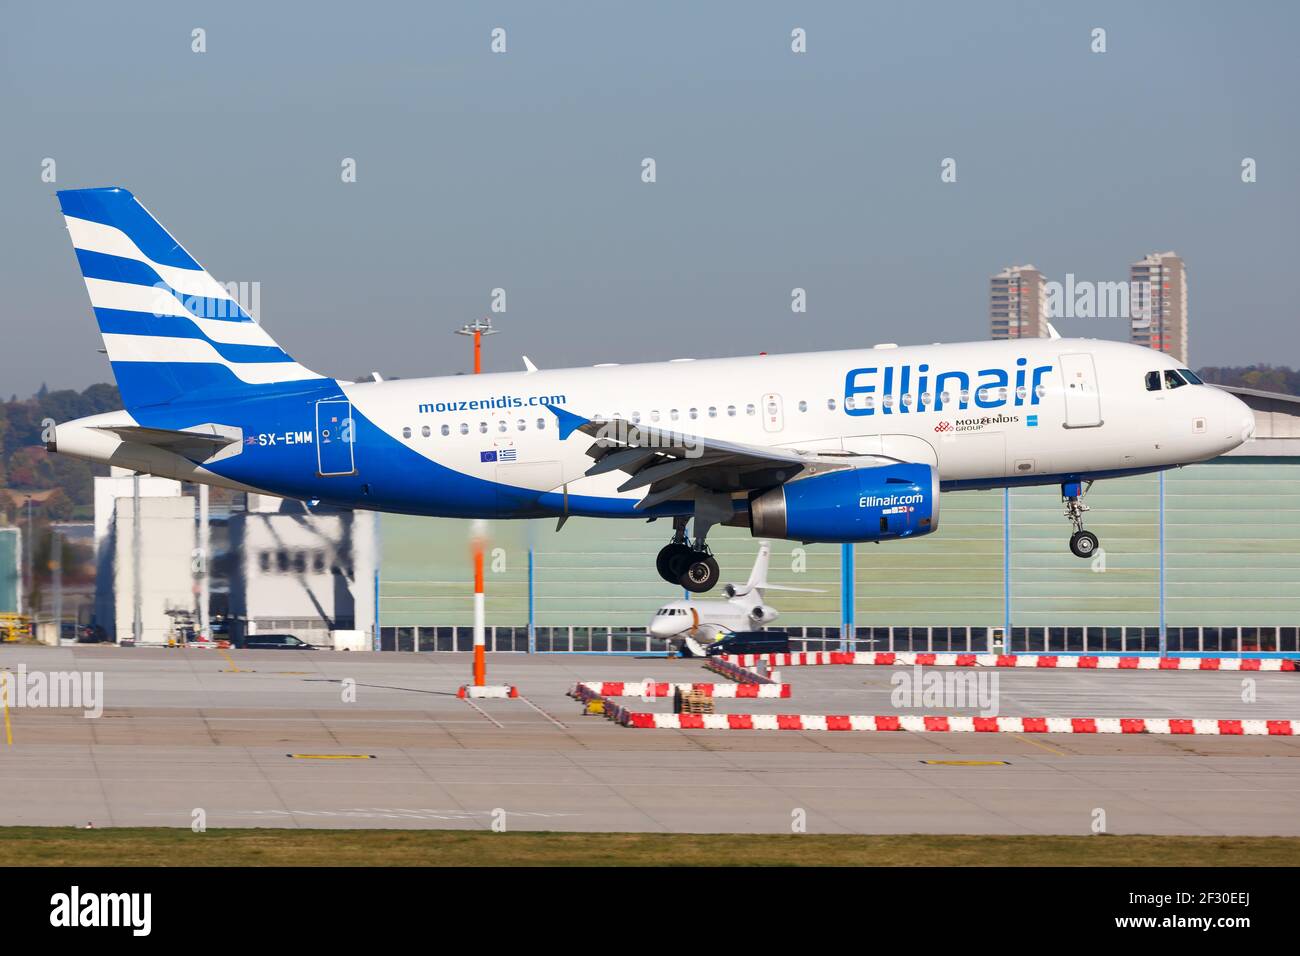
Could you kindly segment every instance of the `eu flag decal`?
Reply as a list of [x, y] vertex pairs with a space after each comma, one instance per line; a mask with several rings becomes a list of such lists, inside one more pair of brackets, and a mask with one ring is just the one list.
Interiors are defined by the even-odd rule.
[[497, 461], [497, 453], [494, 449], [493, 451], [481, 451], [480, 458], [481, 463], [493, 462]]

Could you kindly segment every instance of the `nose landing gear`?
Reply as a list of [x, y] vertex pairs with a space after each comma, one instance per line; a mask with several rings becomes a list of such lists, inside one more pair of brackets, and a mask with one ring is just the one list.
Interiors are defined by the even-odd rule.
[[686, 518], [674, 518], [674, 537], [659, 553], [656, 560], [657, 571], [664, 580], [692, 592], [699, 593], [711, 590], [719, 580], [720, 572], [717, 562], [710, 553], [705, 542], [708, 526], [704, 526], [696, 519], [696, 537], [693, 543], [689, 541], [686, 534]]
[[1080, 481], [1062, 483], [1062, 496], [1065, 502], [1064, 514], [1072, 523], [1074, 531], [1070, 538], [1069, 545], [1073, 554], [1080, 558], [1087, 559], [1093, 557], [1100, 545], [1098, 536], [1083, 529], [1083, 514], [1091, 509], [1082, 502], [1082, 497], [1090, 487], [1091, 481], [1086, 486]]

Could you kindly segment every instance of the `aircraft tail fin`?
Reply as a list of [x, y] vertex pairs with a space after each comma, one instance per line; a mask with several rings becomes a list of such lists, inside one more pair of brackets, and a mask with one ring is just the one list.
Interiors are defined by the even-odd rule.
[[208, 274], [128, 190], [118, 187], [58, 191], [58, 197], [109, 358], [126, 408], [163, 404], [187, 396], [235, 398], [266, 391], [270, 386], [325, 378], [299, 364], [283, 351], [221, 283]]
[[746, 585], [746, 594], [766, 587], [771, 553], [771, 544], [767, 541], [760, 541], [760, 548]]

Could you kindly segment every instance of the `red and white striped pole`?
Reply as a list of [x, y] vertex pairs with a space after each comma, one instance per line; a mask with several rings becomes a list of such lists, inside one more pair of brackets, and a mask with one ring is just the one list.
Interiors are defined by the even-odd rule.
[[[517, 689], [511, 686], [487, 686], [486, 681], [486, 639], [484, 553], [487, 535], [485, 523], [476, 520], [471, 527], [471, 546], [474, 581], [473, 648], [472, 683], [459, 689], [459, 697], [518, 697]], [[482, 369], [482, 336], [495, 333], [489, 318], [464, 325], [457, 333], [473, 337], [473, 372], [478, 375]]]
[[473, 685], [482, 688], [486, 683], [485, 636], [484, 551], [484, 530], [481, 522], [475, 521], [472, 543], [474, 574], [473, 646]]

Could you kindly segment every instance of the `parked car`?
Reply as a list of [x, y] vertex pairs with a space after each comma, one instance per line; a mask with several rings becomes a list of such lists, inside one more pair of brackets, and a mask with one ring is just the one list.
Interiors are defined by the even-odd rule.
[[291, 634], [254, 634], [245, 636], [233, 643], [235, 647], [243, 649], [301, 650], [317, 649], [314, 645], [310, 644]]
[[87, 624], [82, 625], [78, 628], [77, 639], [79, 643], [99, 643], [107, 640], [107, 635], [104, 628], [98, 624]]
[[768, 654], [775, 653], [782, 654], [790, 652], [788, 632], [780, 631], [747, 631], [734, 632], [707, 646], [705, 650], [708, 657], [723, 654]]

